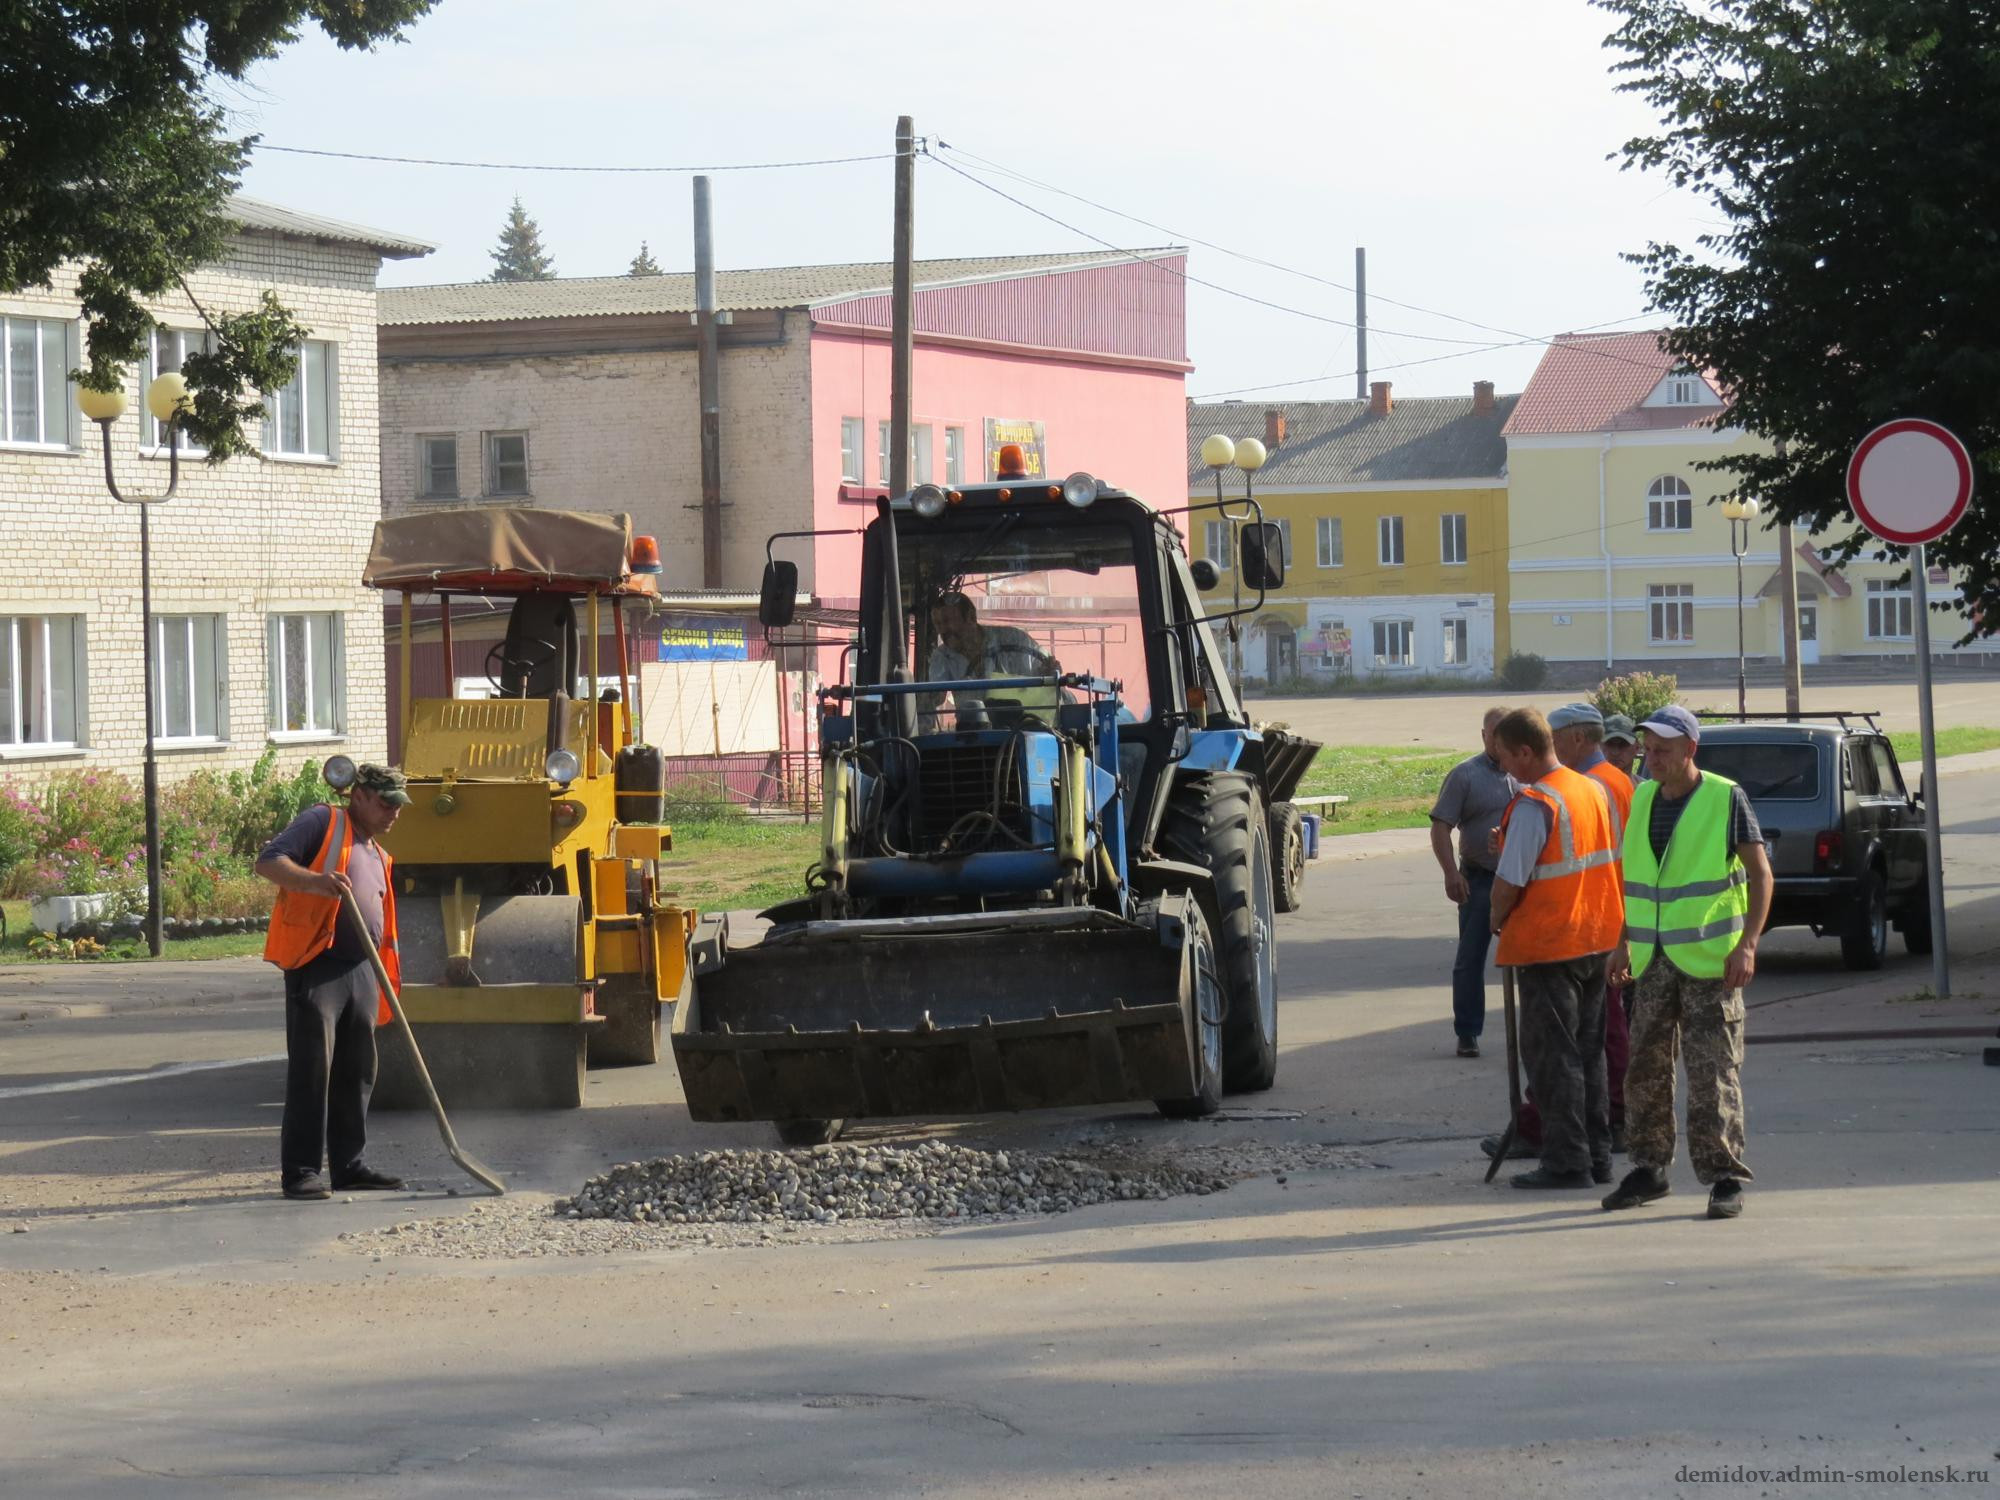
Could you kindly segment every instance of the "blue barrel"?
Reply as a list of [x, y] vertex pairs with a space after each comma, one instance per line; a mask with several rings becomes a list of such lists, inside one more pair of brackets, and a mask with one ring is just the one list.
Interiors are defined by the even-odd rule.
[[1306, 859], [1316, 859], [1319, 854], [1319, 846], [1321, 818], [1319, 814], [1308, 812], [1301, 814], [1302, 830]]

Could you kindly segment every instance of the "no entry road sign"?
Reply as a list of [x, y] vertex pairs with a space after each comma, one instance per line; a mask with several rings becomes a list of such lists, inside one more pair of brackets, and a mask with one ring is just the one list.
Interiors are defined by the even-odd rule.
[[1888, 542], [1904, 545], [1924, 544], [1948, 532], [1963, 516], [1972, 498], [1973, 478], [1970, 456], [1962, 442], [1946, 428], [1925, 419], [1905, 418], [1883, 423], [1865, 436], [1855, 449], [1847, 469], [1846, 492], [1856, 515], [1871, 532]]

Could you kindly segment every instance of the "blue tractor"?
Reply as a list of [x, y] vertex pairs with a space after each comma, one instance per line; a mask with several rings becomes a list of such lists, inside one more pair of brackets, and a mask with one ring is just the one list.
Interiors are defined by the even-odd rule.
[[[1288, 801], [1319, 746], [1252, 727], [1233, 693], [1200, 593], [1218, 583], [1213, 563], [1189, 561], [1168, 517], [1084, 473], [1057, 484], [1020, 478], [948, 490], [931, 484], [883, 502], [866, 530], [851, 680], [821, 692], [822, 848], [799, 897], [763, 913], [770, 925], [757, 942], [732, 947], [724, 919], [704, 920], [693, 939], [691, 993], [676, 1008], [671, 1037], [689, 1111], [701, 1121], [771, 1120], [793, 1145], [832, 1140], [846, 1121], [1152, 1100], [1169, 1116], [1208, 1115], [1227, 1092], [1269, 1089], [1278, 1063], [1276, 912], [1296, 903], [1298, 814]], [[1252, 510], [1231, 517], [1242, 582], [1262, 593], [1284, 580], [1278, 529]], [[798, 568], [776, 558], [767, 566], [760, 613], [768, 631], [792, 624]]]

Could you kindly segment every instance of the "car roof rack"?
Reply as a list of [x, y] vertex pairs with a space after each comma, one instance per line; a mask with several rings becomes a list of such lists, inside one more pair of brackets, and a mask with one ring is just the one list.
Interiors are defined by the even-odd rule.
[[1836, 719], [1844, 730], [1853, 728], [1851, 721], [1858, 721], [1874, 732], [1883, 732], [1877, 722], [1882, 710], [1826, 710], [1802, 711], [1796, 714], [1787, 712], [1740, 712], [1733, 710], [1696, 709], [1697, 719], [1725, 723], [1779, 723], [1804, 724]]

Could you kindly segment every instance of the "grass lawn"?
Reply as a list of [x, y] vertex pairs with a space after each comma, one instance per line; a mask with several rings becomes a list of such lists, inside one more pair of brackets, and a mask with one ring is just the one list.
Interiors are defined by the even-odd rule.
[[[1936, 753], [1941, 758], [2000, 748], [2000, 729], [1971, 726], [1961, 726], [1936, 731]], [[1921, 753], [1920, 735], [1914, 731], [1891, 733], [1890, 739], [1899, 764], [1919, 766], [1916, 775], [1906, 771], [1905, 780], [1913, 785], [1920, 771]]]
[[740, 817], [699, 823], [675, 823], [673, 830], [674, 849], [660, 861], [663, 887], [678, 901], [704, 911], [758, 909], [805, 894], [804, 873], [819, 857], [819, 823], [791, 820], [780, 822]]
[[1464, 752], [1407, 746], [1330, 746], [1319, 751], [1297, 795], [1343, 794], [1353, 799], [1333, 818], [1322, 821], [1321, 832], [1328, 836], [1428, 826], [1428, 813], [1445, 774], [1464, 757]]
[[[170, 960], [192, 960], [262, 955], [266, 936], [261, 931], [182, 939], [171, 939], [164, 944], [163, 958]], [[30, 903], [24, 900], [0, 901], [0, 915], [4, 915], [6, 932], [0, 943], [0, 964], [67, 961], [57, 957], [28, 953], [27, 944], [32, 932], [28, 915]], [[96, 962], [148, 960], [151, 956], [142, 940], [110, 940]]]

